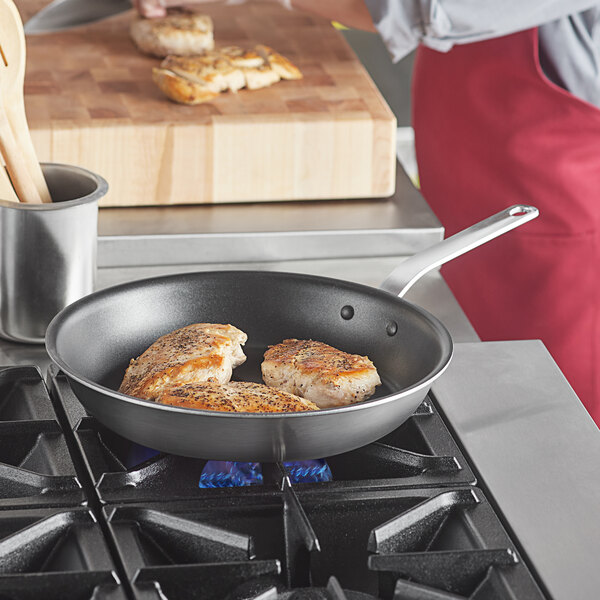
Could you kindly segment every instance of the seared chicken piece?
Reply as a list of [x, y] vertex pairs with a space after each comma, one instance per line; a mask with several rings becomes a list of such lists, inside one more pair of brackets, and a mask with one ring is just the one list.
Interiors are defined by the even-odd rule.
[[228, 59], [234, 66], [244, 68], [255, 68], [263, 66], [265, 64], [265, 60], [256, 50], [246, 50], [237, 46], [228, 46], [220, 49], [219, 52], [222, 56]]
[[294, 412], [318, 410], [318, 406], [307, 400], [279, 390], [257, 383], [232, 381], [225, 384], [220, 384], [212, 382], [194, 383], [165, 388], [157, 398], [157, 402], [174, 406], [199, 409], [232, 412]]
[[283, 79], [302, 79], [301, 71], [287, 59], [267, 46], [258, 45], [254, 50], [246, 50], [237, 46], [230, 46], [217, 50], [208, 50], [198, 55], [186, 56], [169, 55], [162, 62], [159, 68], [153, 68], [153, 80], [168, 98], [176, 102], [192, 105], [213, 100], [222, 92], [229, 90], [235, 92], [244, 87], [251, 90], [267, 87]]
[[247, 89], [252, 90], [260, 89], [271, 85], [278, 82], [281, 79], [278, 73], [267, 64], [260, 65], [262, 66], [251, 68], [244, 68], [243, 72], [245, 79]]
[[294, 65], [291, 61], [267, 46], [263, 45], [259, 45], [255, 47], [255, 49], [281, 78], [287, 80], [295, 80], [302, 79], [303, 76], [299, 68]]
[[218, 93], [229, 89], [235, 92], [245, 86], [249, 89], [257, 89], [268, 86], [280, 80], [278, 73], [256, 52], [252, 50], [247, 51], [233, 45], [217, 51], [208, 52], [198, 56], [183, 57], [179, 56], [168, 56], [162, 62], [160, 67], [192, 82], [206, 87], [211, 91]]
[[162, 61], [161, 67], [193, 82], [207, 87], [212, 91], [217, 93], [228, 90], [235, 92], [245, 86], [245, 79], [241, 69], [234, 66], [217, 52], [209, 52], [202, 55], [191, 57], [169, 56]]
[[159, 57], [163, 57], [172, 54], [182, 56], [195, 55], [214, 48], [213, 23], [209, 16], [197, 14], [173, 14], [162, 18], [148, 19], [140, 18], [133, 21], [130, 28], [130, 34], [135, 44], [141, 52]]
[[220, 383], [227, 383], [231, 377], [233, 369], [243, 363], [246, 359], [241, 347], [247, 340], [247, 335], [232, 325], [198, 323], [176, 330], [161, 337], [136, 359], [131, 361], [120, 387], [120, 392], [143, 399], [154, 399], [166, 386], [200, 382], [211, 380]]
[[182, 77], [169, 70], [160, 68], [153, 68], [152, 75], [153, 80], [162, 92], [171, 100], [178, 103], [189, 105], [195, 105], [215, 99], [220, 93], [212, 90], [206, 85], [197, 83]]
[[265, 353], [261, 368], [264, 381], [270, 386], [300, 396], [313, 402], [321, 408], [352, 404], [367, 399], [374, 393], [376, 386], [381, 384], [376, 368], [366, 356], [348, 354], [321, 342], [310, 340], [287, 339], [281, 343], [270, 347]]

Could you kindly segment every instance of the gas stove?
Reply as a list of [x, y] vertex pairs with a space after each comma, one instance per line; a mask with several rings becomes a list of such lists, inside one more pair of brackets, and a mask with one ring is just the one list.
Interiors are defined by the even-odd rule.
[[[554, 524], [555, 535], [539, 528], [563, 497], [549, 494], [541, 463], [523, 480], [527, 460], [514, 460], [524, 446], [511, 438], [500, 441], [517, 424], [532, 423], [532, 416], [540, 409], [552, 434], [551, 415], [568, 389], [557, 370], [545, 408], [506, 395], [496, 406], [495, 420], [482, 421], [483, 397], [502, 393], [505, 371], [519, 362], [522, 349], [548, 382], [554, 363], [537, 356], [540, 347], [527, 344], [515, 355], [512, 344], [458, 344], [456, 364], [409, 420], [378, 442], [315, 464], [218, 464], [160, 453], [137, 446], [106, 429], [83, 410], [60, 371], [50, 367], [45, 382], [38, 367], [7, 367], [0, 370], [0, 598], [14, 600], [31, 598], [88, 600], [265, 600], [288, 599], [346, 600], [540, 599], [593, 598], [600, 585], [596, 572], [599, 480], [588, 464], [587, 480], [573, 478], [583, 465], [581, 459], [568, 471], [570, 503], [559, 507], [562, 515]], [[598, 436], [587, 437], [589, 423], [581, 416], [578, 439], [570, 439], [565, 461], [586, 437], [588, 454], [598, 447]], [[483, 352], [487, 357], [485, 377], [474, 376], [464, 364]], [[556, 479], [557, 459], [553, 454], [549, 474]], [[580, 406], [561, 403], [563, 430], [568, 407]], [[521, 381], [532, 397], [531, 377]], [[476, 450], [484, 435], [487, 453]], [[506, 487], [511, 475], [521, 486]], [[528, 440], [529, 452], [536, 452], [535, 443]], [[573, 539], [557, 538], [568, 530]], [[557, 539], [553, 549], [547, 539]]]

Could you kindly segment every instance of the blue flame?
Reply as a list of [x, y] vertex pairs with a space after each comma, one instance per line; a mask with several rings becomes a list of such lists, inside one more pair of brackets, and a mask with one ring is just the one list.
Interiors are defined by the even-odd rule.
[[[248, 463], [228, 461], [208, 461], [202, 473], [199, 483], [199, 488], [232, 487], [259, 485], [263, 483], [262, 469], [260, 463]], [[307, 483], [332, 481], [332, 474], [330, 468], [323, 459], [289, 462], [284, 463], [289, 475], [291, 483]]]
[[124, 466], [129, 470], [161, 453], [158, 451], [132, 442], [127, 453]]
[[[199, 483], [200, 488], [238, 487], [254, 485], [261, 485], [263, 481], [262, 466], [257, 462], [213, 461], [208, 461], [203, 469]], [[298, 483], [328, 482], [333, 479], [331, 470], [325, 460], [319, 459], [302, 461], [284, 462], [291, 484]], [[138, 444], [132, 443], [125, 461], [125, 468], [131, 469], [159, 454], [159, 451]]]

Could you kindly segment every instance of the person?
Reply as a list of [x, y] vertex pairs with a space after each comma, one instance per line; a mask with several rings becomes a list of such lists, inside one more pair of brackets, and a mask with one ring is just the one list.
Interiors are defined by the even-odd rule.
[[[514, 0], [469, 2], [462, 0], [275, 0], [296, 10], [308, 11], [355, 28], [378, 31], [395, 61], [417, 49], [412, 80], [412, 120], [422, 194], [450, 235], [512, 204], [532, 204], [540, 209], [540, 218], [444, 266], [443, 275], [482, 340], [541, 339], [598, 425], [600, 420], [600, 4], [591, 0]], [[153, 3], [155, 13], [165, 9], [160, 0], [138, 0], [142, 12]]]

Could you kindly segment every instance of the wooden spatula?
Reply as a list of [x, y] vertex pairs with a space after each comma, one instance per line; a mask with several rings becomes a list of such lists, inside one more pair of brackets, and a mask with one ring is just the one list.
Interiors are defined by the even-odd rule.
[[[32, 141], [27, 122], [24, 104], [23, 90], [26, 56], [25, 40], [22, 22], [18, 11], [12, 0], [0, 0], [0, 91], [6, 119], [0, 118], [0, 144], [10, 178], [20, 200], [26, 202], [52, 202]], [[9, 139], [11, 131], [13, 139]]]

